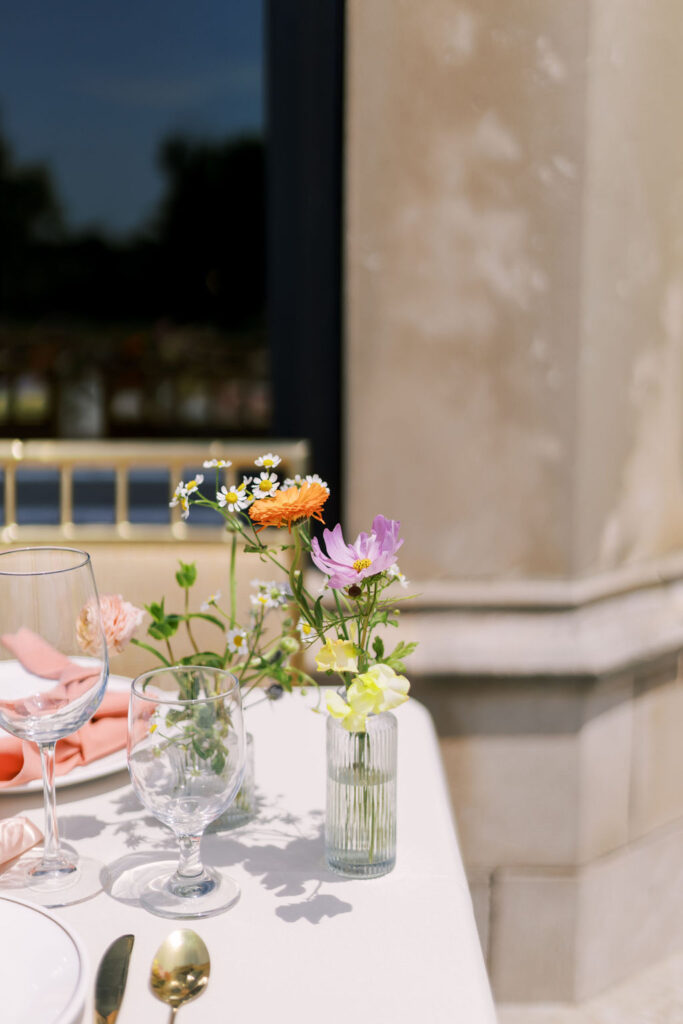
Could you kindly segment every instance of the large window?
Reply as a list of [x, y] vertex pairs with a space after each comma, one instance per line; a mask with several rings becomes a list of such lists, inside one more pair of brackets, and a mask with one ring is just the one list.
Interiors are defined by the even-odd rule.
[[154, 0], [92, 4], [86, 0], [34, 3], [7, 6], [0, 35], [0, 436], [196, 436], [269, 433], [272, 420], [270, 362], [265, 313], [263, 10], [259, 0], [198, 0], [192, 4]]

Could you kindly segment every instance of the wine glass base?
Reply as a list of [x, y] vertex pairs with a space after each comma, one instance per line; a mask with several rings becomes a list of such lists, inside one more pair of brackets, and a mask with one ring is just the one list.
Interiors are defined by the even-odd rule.
[[240, 897], [240, 888], [237, 882], [229, 876], [212, 868], [205, 868], [205, 872], [215, 884], [208, 892], [202, 891], [205, 887], [198, 886], [196, 894], [181, 896], [174, 893], [169, 886], [169, 882], [174, 878], [178, 862], [170, 860], [155, 864], [155, 875], [148, 879], [139, 894], [140, 903], [147, 909], [156, 915], [168, 918], [200, 918], [216, 915], [232, 907]]
[[103, 865], [100, 861], [86, 857], [79, 857], [76, 863], [76, 870], [57, 874], [33, 874], [32, 871], [40, 865], [40, 849], [33, 853], [24, 854], [11, 868], [0, 876], [0, 892], [9, 894], [46, 908], [53, 908], [75, 904], [90, 898], [103, 889], [101, 877]]

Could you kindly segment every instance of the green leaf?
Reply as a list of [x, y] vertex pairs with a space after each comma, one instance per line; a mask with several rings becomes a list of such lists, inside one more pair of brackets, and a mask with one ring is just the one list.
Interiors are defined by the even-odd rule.
[[269, 678], [280, 684], [286, 689], [291, 690], [291, 685], [288, 670], [280, 665], [275, 664], [268, 667], [264, 674]]
[[196, 563], [184, 563], [179, 561], [180, 569], [175, 575], [176, 580], [180, 587], [184, 589], [189, 589], [195, 583], [197, 576], [197, 572]]
[[199, 613], [190, 613], [183, 617], [184, 620], [195, 619], [199, 618], [205, 620], [214, 624], [224, 631], [224, 623], [216, 617], [206, 613], [197, 612]]
[[373, 640], [373, 644], [372, 645], [378, 662], [383, 660], [384, 654], [384, 644], [380, 636], [376, 636]]
[[131, 638], [131, 643], [142, 648], [157, 657], [165, 666], [170, 666], [170, 661], [160, 652], [151, 646], [135, 638]]
[[322, 632], [324, 624], [324, 619], [322, 605], [323, 599], [321, 595], [315, 602], [313, 610], [313, 615], [317, 629]]
[[187, 716], [187, 712], [182, 709], [170, 709], [166, 714], [165, 722], [167, 726], [172, 726], [176, 724]]
[[161, 603], [153, 603], [144, 606], [155, 621], [161, 620], [165, 617], [164, 606], [164, 599], [162, 599]]
[[408, 642], [410, 643], [399, 642], [393, 652], [385, 660], [386, 664], [400, 674], [405, 674], [406, 670], [403, 659], [413, 653], [417, 646], [417, 642]]
[[178, 629], [179, 624], [182, 620], [182, 617], [178, 615], [169, 615], [152, 623], [148, 626], [147, 633], [155, 639], [160, 640], [165, 640], [175, 635]]
[[219, 655], [213, 652], [200, 652], [185, 657], [181, 660], [181, 664], [186, 665], [204, 666], [224, 669], [224, 659]]
[[192, 746], [195, 752], [201, 759], [206, 760], [210, 752], [197, 738], [192, 738]]
[[213, 755], [211, 762], [211, 767], [216, 774], [221, 774], [225, 766], [226, 761], [225, 754], [222, 748], [218, 748]]
[[196, 708], [195, 717], [196, 723], [200, 729], [207, 730], [211, 728], [215, 720], [215, 713], [213, 707], [208, 704], [201, 704]]

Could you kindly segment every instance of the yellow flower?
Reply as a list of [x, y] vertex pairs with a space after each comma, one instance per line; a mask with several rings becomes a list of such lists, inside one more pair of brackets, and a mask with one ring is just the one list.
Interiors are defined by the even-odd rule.
[[339, 639], [331, 640], [329, 638], [316, 656], [316, 666], [320, 671], [353, 672], [358, 671], [356, 645], [351, 641]]
[[333, 717], [338, 718], [345, 729], [351, 732], [365, 732], [367, 714], [376, 714], [396, 707], [408, 700], [409, 682], [404, 676], [398, 676], [388, 665], [380, 663], [372, 666], [367, 672], [356, 677], [348, 688], [345, 701], [339, 693], [332, 691], [327, 693], [327, 710]]
[[370, 667], [367, 672], [355, 678], [349, 687], [347, 695], [348, 703], [359, 714], [378, 713], [389, 710], [398, 706], [408, 700], [409, 682], [405, 677], [397, 675], [392, 668], [385, 664], [379, 663]]
[[366, 716], [363, 714], [359, 714], [335, 691], [328, 691], [326, 698], [327, 710], [331, 716], [340, 719], [342, 725], [348, 732], [365, 732], [366, 728]]

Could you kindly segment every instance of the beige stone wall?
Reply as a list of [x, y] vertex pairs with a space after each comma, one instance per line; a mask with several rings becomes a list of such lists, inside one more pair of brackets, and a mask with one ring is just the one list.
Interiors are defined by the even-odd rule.
[[586, 573], [630, 561], [642, 561], [683, 546], [683, 408], [683, 135], [679, 128], [683, 79], [683, 6], [676, 0], [602, 0], [592, 3], [587, 68], [586, 169], [583, 208], [580, 377], [577, 444], [578, 458], [574, 512], [576, 527], [575, 570]]
[[354, 529], [363, 529], [377, 509], [401, 517], [407, 542], [403, 560], [410, 575], [424, 581], [574, 576], [664, 554], [683, 545], [681, 410], [683, 178], [683, 135], [676, 128], [683, 85], [683, 7], [675, 0], [623, 0], [454, 3], [450, 0], [351, 0], [348, 5], [347, 114], [347, 358], [348, 517]]
[[683, 754], [680, 739], [683, 722], [683, 679], [675, 657], [669, 656], [601, 678], [418, 680], [415, 689], [440, 724], [441, 744], [482, 942], [496, 998], [503, 1002], [585, 999], [683, 947]]
[[377, 511], [402, 520], [401, 566], [424, 596], [406, 610], [403, 637], [421, 641], [410, 665], [415, 694], [429, 705], [437, 723], [493, 990], [500, 1000], [581, 999], [679, 948], [683, 942], [683, 689], [676, 662], [683, 645], [683, 217], [683, 3], [667, 0], [347, 0], [345, 428], [348, 532], [366, 529]]
[[378, 509], [401, 518], [407, 542], [403, 559], [410, 574], [421, 579], [562, 574], [571, 568], [571, 502], [579, 312], [575, 299], [579, 273], [581, 192], [583, 179], [586, 5], [543, 1], [505, 5], [489, 0], [473, 5], [431, 0], [422, 3], [354, 0], [348, 5], [347, 94], [347, 360], [348, 510], [352, 527], [361, 529]]

